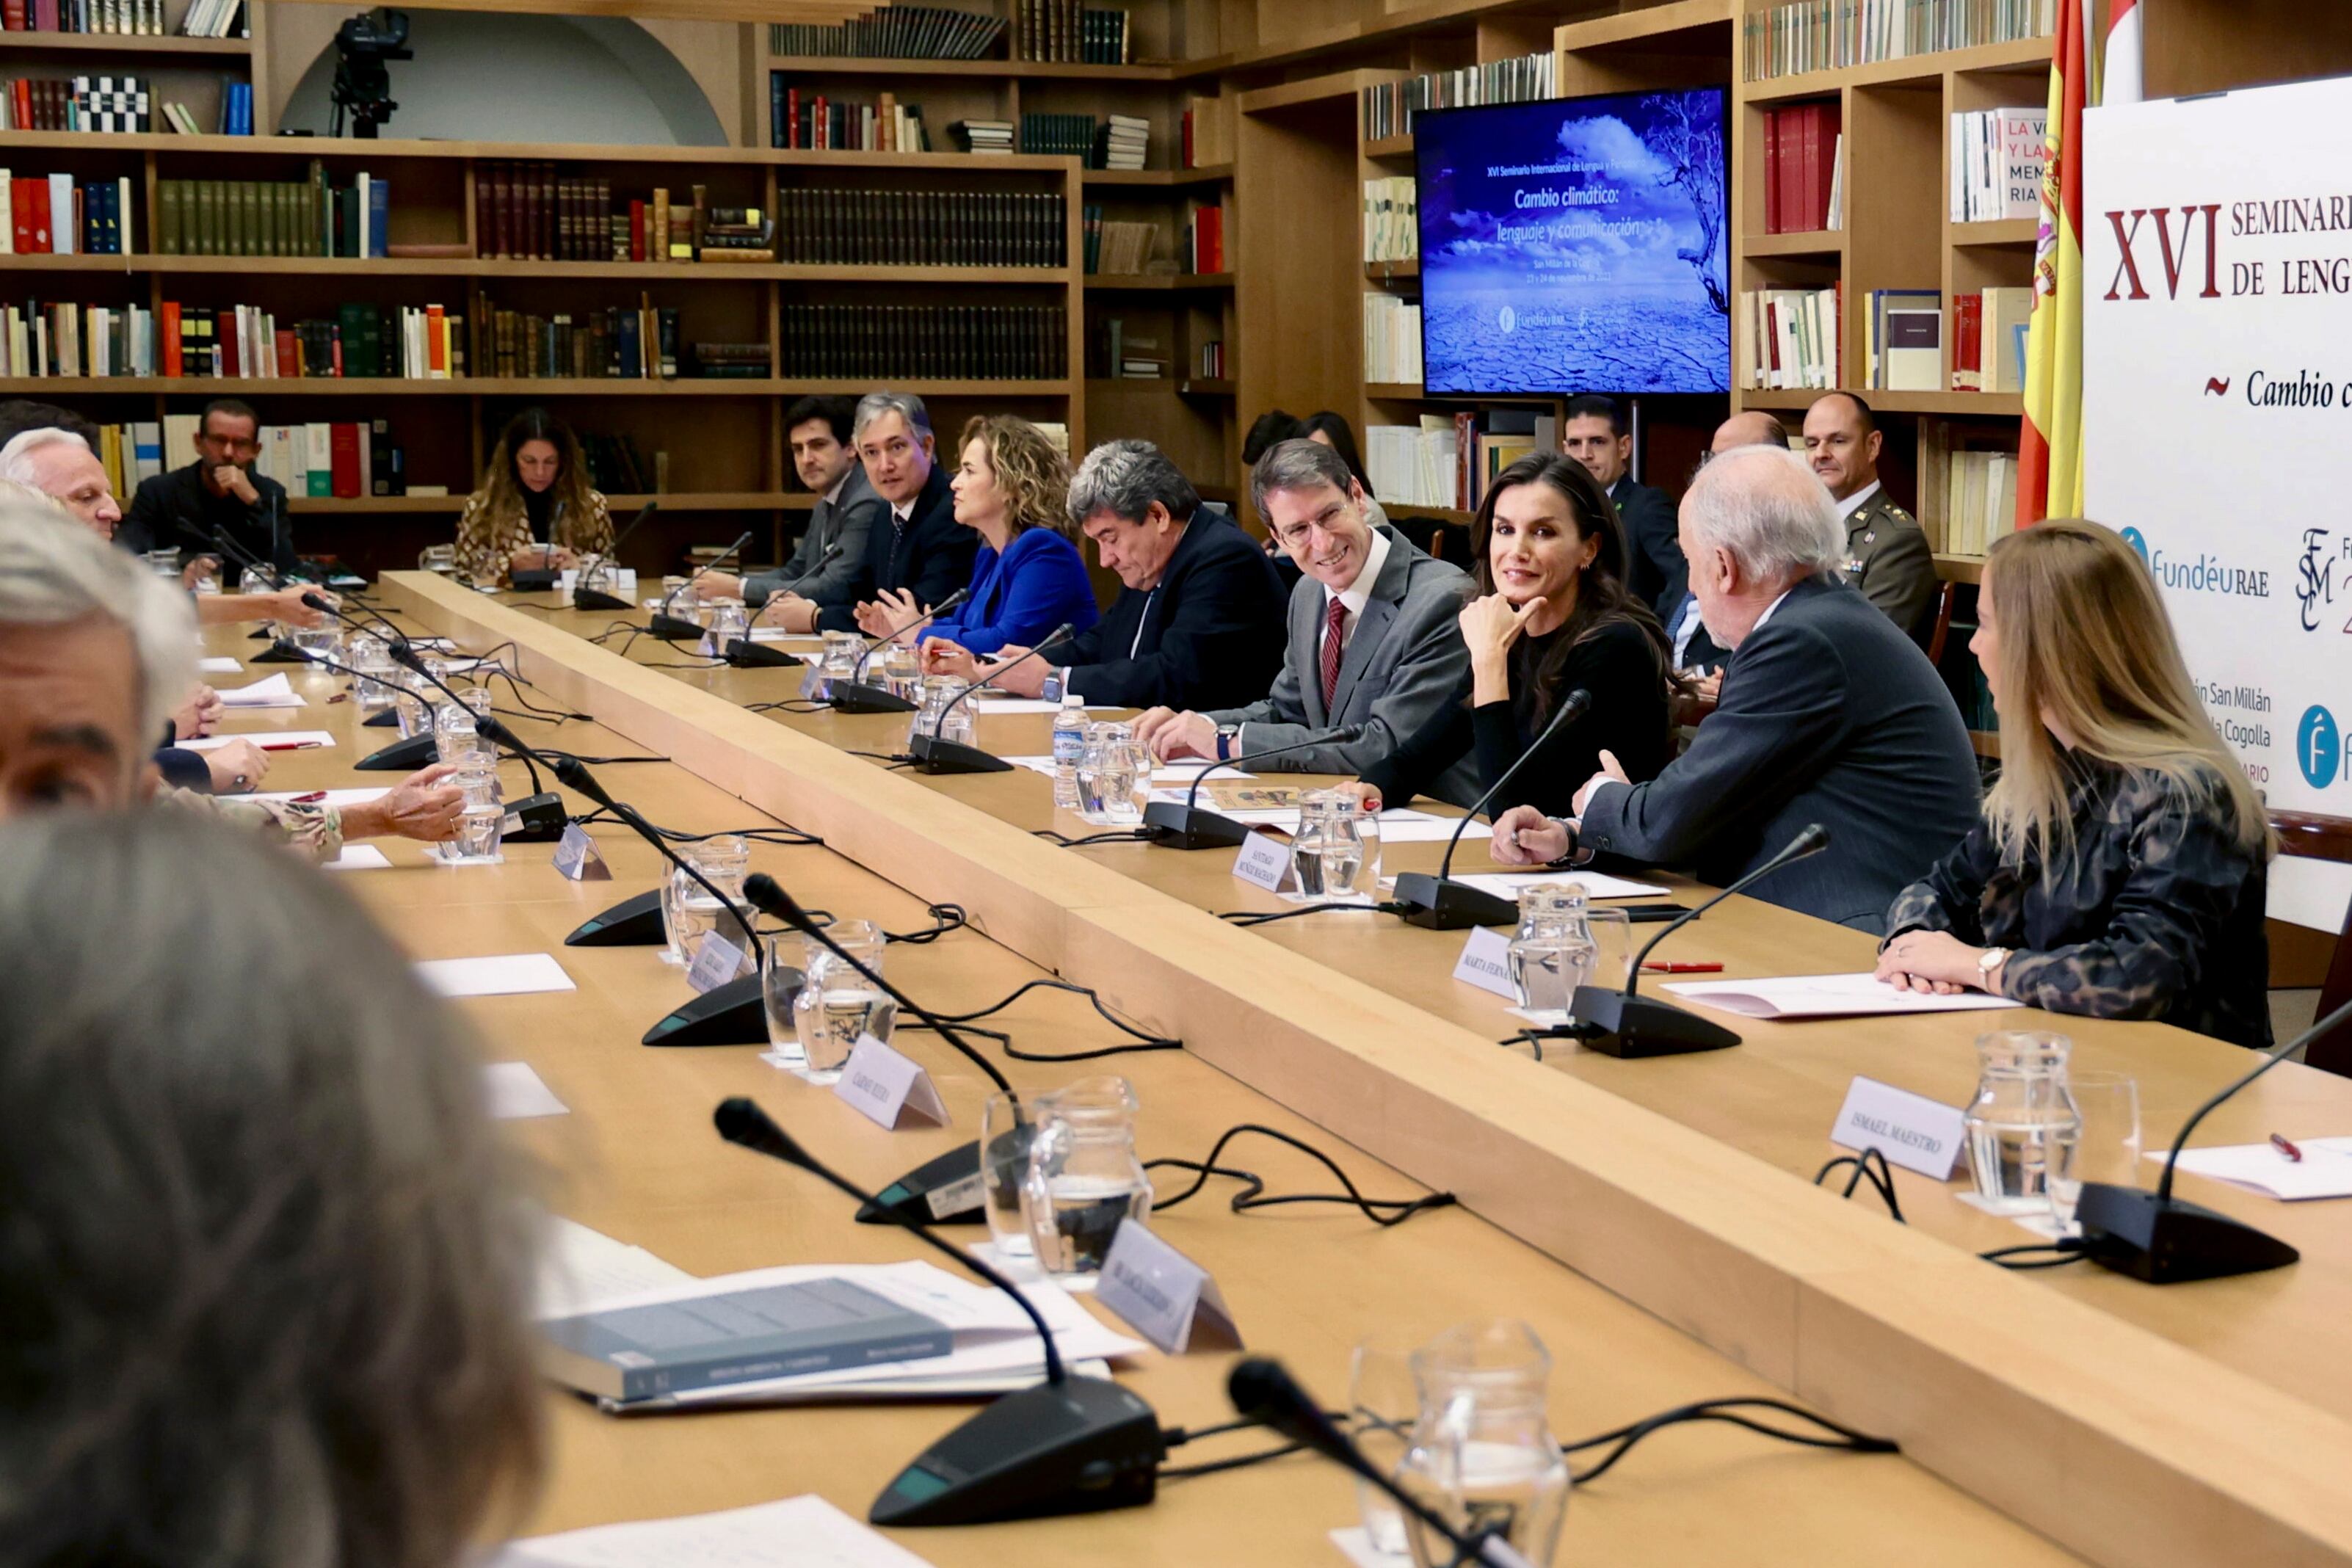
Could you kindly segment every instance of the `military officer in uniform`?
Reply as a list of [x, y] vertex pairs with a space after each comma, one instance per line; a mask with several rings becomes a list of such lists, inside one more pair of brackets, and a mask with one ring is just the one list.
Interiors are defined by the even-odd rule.
[[1814, 402], [1804, 419], [1804, 443], [1809, 462], [1838, 504], [1846, 532], [1845, 558], [1848, 578], [1884, 613], [1923, 647], [1930, 635], [1938, 584], [1930, 546], [1920, 525], [1883, 490], [1875, 464], [1884, 441], [1867, 403], [1849, 392], [1833, 392]]

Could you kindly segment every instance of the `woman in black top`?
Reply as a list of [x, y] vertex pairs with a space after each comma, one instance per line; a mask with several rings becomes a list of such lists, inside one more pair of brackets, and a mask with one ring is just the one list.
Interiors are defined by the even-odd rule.
[[1978, 988], [2054, 1011], [2115, 1018], [2155, 1019], [2256, 1048], [2270, 1045], [2264, 917], [2266, 865], [2275, 847], [2260, 798], [2214, 731], [2192, 685], [2150, 574], [2118, 534], [2097, 524], [2058, 520], [2000, 539], [1987, 554], [1972, 642], [2000, 716], [2003, 769], [1975, 830], [1892, 905], [1877, 973], [1898, 987], [1945, 994]]
[[1369, 810], [1407, 802], [1465, 755], [1475, 751], [1482, 793], [1526, 752], [1568, 693], [1581, 688], [1591, 694], [1591, 707], [1556, 733], [1488, 807], [1494, 814], [1524, 803], [1550, 814], [1569, 814], [1576, 788], [1597, 770], [1604, 750], [1637, 782], [1654, 776], [1670, 758], [1668, 652], [1664, 631], [1649, 608], [1632, 596], [1624, 584], [1626, 544], [1616, 508], [1579, 461], [1556, 455], [1536, 455], [1514, 463], [1495, 479], [1473, 522], [1472, 543], [1479, 596], [1464, 606], [1459, 622], [1471, 656], [1471, 671], [1454, 701], [1366, 773], [1355, 788]]

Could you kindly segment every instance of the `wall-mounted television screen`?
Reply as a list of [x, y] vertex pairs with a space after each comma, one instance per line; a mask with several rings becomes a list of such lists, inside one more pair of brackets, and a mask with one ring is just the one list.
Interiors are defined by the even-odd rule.
[[1470, 395], [1724, 392], [1729, 385], [1725, 89], [1712, 88], [1588, 97], [1425, 113], [1415, 117], [1425, 387], [1431, 392]]

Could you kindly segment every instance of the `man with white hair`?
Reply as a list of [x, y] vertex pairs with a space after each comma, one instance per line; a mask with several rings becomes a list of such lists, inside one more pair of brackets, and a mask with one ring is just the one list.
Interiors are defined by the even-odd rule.
[[1810, 823], [1828, 829], [1829, 848], [1773, 873], [1750, 890], [1756, 898], [1875, 933], [1893, 896], [1965, 835], [1977, 817], [1980, 786], [1973, 752], [1952, 699], [1917, 646], [1836, 573], [1845, 542], [1834, 502], [1796, 454], [1768, 446], [1722, 451], [1702, 470], [1682, 501], [1678, 531], [1706, 626], [1730, 651], [1717, 710], [1698, 729], [1689, 750], [1649, 783], [1632, 784], [1604, 751], [1603, 768], [1577, 793], [1575, 819], [1548, 820], [1528, 806], [1507, 811], [1494, 825], [1494, 858], [1514, 865], [1605, 854], [1649, 864], [1689, 864], [1702, 879], [1724, 886], [1778, 854]]
[[0, 499], [0, 816], [62, 805], [118, 811], [152, 800], [185, 809], [206, 810], [271, 833], [323, 862], [339, 858], [345, 839], [390, 834], [436, 842], [455, 837], [461, 792], [439, 782], [450, 767], [439, 763], [404, 779], [377, 800], [341, 808], [248, 800], [222, 800], [162, 788], [152, 758], [152, 740], [194, 680], [195, 626], [185, 597], [130, 557], [52, 513]]

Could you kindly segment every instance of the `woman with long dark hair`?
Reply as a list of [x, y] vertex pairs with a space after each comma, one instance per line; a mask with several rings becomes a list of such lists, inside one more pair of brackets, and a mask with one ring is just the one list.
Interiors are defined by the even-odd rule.
[[1459, 698], [1353, 785], [1369, 810], [1408, 802], [1465, 755], [1475, 752], [1480, 790], [1489, 787], [1532, 745], [1569, 691], [1588, 690], [1591, 706], [1564, 726], [1489, 807], [1496, 814], [1523, 803], [1552, 815], [1570, 812], [1576, 788], [1600, 768], [1599, 754], [1607, 750], [1636, 781], [1654, 777], [1670, 757], [1669, 656], [1664, 632], [1649, 607], [1632, 595], [1625, 584], [1626, 543], [1616, 509], [1580, 462], [1556, 454], [1538, 454], [1514, 463], [1495, 479], [1475, 515], [1471, 536], [1478, 595], [1464, 606], [1459, 624], [1471, 655], [1471, 672]]
[[571, 429], [544, 408], [530, 407], [517, 415], [505, 427], [490, 457], [484, 486], [468, 498], [458, 522], [456, 545], [458, 568], [478, 583], [506, 584], [514, 569], [566, 569], [578, 565], [581, 556], [610, 551], [614, 537], [606, 499], [591, 487], [583, 450]]

